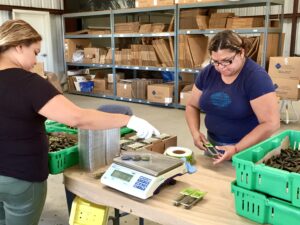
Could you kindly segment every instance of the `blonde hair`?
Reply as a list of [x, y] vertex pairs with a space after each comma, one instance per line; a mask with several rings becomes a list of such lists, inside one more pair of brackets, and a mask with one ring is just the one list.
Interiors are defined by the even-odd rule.
[[40, 34], [30, 25], [26, 22], [22, 20], [9, 20], [5, 22], [0, 26], [0, 54], [3, 53], [9, 49], [9, 48], [19, 46], [17, 45], [22, 45], [29, 46], [34, 43], [42, 40], [42, 38]]
[[225, 30], [218, 33], [210, 40], [208, 48], [210, 55], [212, 51], [216, 52], [219, 50], [228, 49], [235, 52], [240, 53], [242, 49], [244, 49], [246, 56], [251, 45], [247, 38], [245, 38], [236, 33], [231, 30]]

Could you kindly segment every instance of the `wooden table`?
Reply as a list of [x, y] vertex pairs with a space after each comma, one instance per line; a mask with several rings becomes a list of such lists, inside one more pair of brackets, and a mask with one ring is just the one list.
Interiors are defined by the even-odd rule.
[[[175, 185], [166, 186], [161, 189], [160, 193], [146, 200], [141, 200], [133, 198], [116, 190], [112, 189], [101, 184], [99, 180], [93, 178], [87, 173], [77, 168], [70, 168], [64, 172], [64, 182], [67, 189], [82, 198], [100, 205], [105, 205], [164, 225], [203, 225], [218, 224], [223, 225], [228, 224], [232, 225], [251, 224], [257, 224], [235, 214], [234, 197], [231, 191], [231, 183], [235, 178], [235, 171], [230, 162], [225, 162], [220, 165], [214, 166], [211, 159], [202, 155], [196, 157], [197, 172], [193, 174], [187, 174], [176, 178], [177, 182]], [[193, 187], [208, 192], [204, 199], [188, 211], [181, 206], [177, 207], [173, 205], [172, 200], [178, 197], [180, 191], [187, 187]]]

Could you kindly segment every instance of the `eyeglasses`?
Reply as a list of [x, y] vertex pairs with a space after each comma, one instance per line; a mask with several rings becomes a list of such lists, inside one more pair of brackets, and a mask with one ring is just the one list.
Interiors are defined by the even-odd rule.
[[212, 59], [210, 59], [210, 64], [214, 65], [212, 66], [217, 66], [222, 65], [220, 66], [225, 67], [232, 64], [237, 54], [236, 52], [234, 56], [233, 56], [229, 59], [224, 60], [220, 62], [216, 61]]

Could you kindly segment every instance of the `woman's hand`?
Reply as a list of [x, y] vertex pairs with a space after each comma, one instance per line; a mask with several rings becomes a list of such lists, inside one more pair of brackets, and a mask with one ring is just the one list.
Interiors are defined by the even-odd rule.
[[143, 119], [139, 118], [135, 116], [131, 116], [128, 122], [127, 127], [136, 131], [139, 138], [147, 139], [151, 137], [152, 135], [159, 136], [160, 134], [160, 132], [150, 124], [150, 123]]
[[212, 160], [214, 160], [213, 164], [215, 165], [222, 162], [226, 160], [230, 160], [235, 153], [237, 153], [237, 149], [235, 145], [228, 145], [224, 146], [216, 146], [215, 145], [216, 149], [220, 150], [224, 150], [225, 151], [224, 154], [221, 154], [217, 156], [217, 157]]
[[205, 146], [204, 148], [204, 143], [208, 143], [208, 142], [204, 134], [200, 132], [196, 132], [198, 133], [193, 134], [194, 145], [201, 150], [207, 151], [206, 150]]

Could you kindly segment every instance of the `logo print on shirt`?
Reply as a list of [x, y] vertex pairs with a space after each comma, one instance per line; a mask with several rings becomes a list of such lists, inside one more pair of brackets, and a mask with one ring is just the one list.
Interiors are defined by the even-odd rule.
[[210, 100], [213, 105], [221, 108], [227, 107], [230, 103], [231, 105], [231, 99], [228, 94], [227, 94], [223, 92], [217, 92], [215, 93], [210, 96]]
[[274, 66], [278, 69], [282, 68], [280, 67], [282, 66], [278, 63]]

